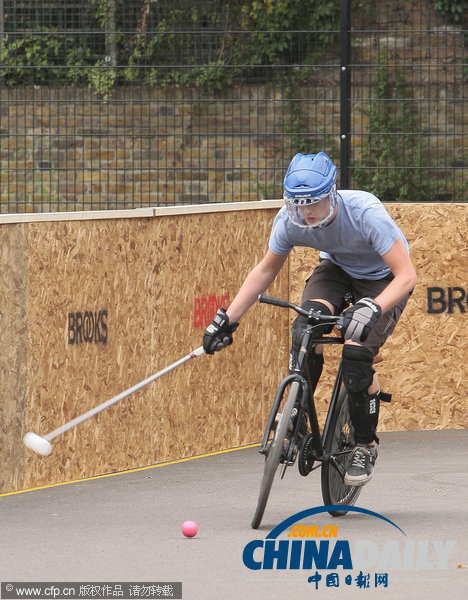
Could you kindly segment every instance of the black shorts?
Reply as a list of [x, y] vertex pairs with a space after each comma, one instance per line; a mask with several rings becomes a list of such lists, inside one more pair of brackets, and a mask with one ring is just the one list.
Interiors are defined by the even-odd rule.
[[[320, 299], [325, 300], [333, 304], [337, 313], [344, 309], [344, 297], [347, 292], [352, 292], [355, 302], [364, 297], [375, 298], [384, 290], [393, 278], [392, 274], [377, 280], [370, 280], [353, 278], [342, 269], [327, 259], [322, 259], [306, 282], [302, 298], [302, 302], [313, 299]], [[381, 316], [372, 329], [368, 337], [362, 344], [372, 352], [374, 356], [378, 353], [379, 349], [385, 342], [393, 331], [407, 303], [409, 294], [395, 306]]]

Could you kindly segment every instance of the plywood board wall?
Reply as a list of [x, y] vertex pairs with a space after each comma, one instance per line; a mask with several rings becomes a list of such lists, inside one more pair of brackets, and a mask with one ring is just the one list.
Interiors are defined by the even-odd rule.
[[[273, 317], [264, 306], [257, 305], [240, 325], [234, 346], [215, 356], [202, 355], [92, 419], [53, 440], [53, 454], [47, 460], [22, 448], [21, 437], [28, 429], [44, 435], [181, 358], [202, 343], [202, 333], [212, 317], [215, 303], [229, 304], [246, 274], [265, 252], [269, 232], [276, 210], [180, 215], [174, 217], [34, 223], [2, 226], [3, 272], [10, 288], [4, 290], [3, 317], [8, 324], [8, 353], [2, 352], [2, 363], [10, 375], [2, 409], [3, 438], [10, 458], [3, 468], [2, 492], [147, 465], [255, 442], [267, 417], [268, 402], [282, 373], [281, 366], [286, 360], [288, 337], [287, 315]], [[271, 289], [279, 295], [288, 296], [287, 268]]]
[[[104, 412], [54, 440], [52, 455], [46, 460], [25, 449], [20, 438], [29, 429], [43, 435], [137, 383], [201, 345], [203, 332], [217, 303], [229, 304], [247, 273], [264, 254], [276, 207], [256, 210], [186, 212], [153, 217], [45, 221], [1, 224], [3, 282], [1, 292], [2, 349], [0, 353], [3, 399], [0, 405], [2, 457], [0, 492], [5, 492], [112, 472], [260, 441], [276, 387], [287, 368], [291, 315], [282, 309], [256, 304], [243, 319], [232, 346], [214, 356], [200, 356]], [[389, 211], [408, 237], [420, 281], [393, 336], [382, 349], [377, 367], [383, 389], [393, 394], [393, 404], [381, 407], [381, 430], [464, 428], [468, 425], [467, 368], [465, 360], [468, 277], [467, 248], [468, 205], [391, 205]], [[305, 279], [316, 263], [316, 252], [296, 248], [269, 293], [299, 301]], [[339, 355], [339, 348], [328, 348], [326, 366], [318, 391], [320, 416], [323, 421], [330, 389], [330, 377]], [[444, 308], [439, 294], [445, 294], [447, 309], [428, 313], [428, 288], [438, 288], [431, 308]]]
[[27, 348], [28, 330], [27, 307], [27, 225], [17, 224], [6, 227], [0, 227], [0, 238], [2, 250], [1, 258], [0, 313], [1, 347], [0, 358], [1, 396], [0, 409], [0, 489], [21, 489], [25, 470], [25, 453], [21, 443], [27, 400]]

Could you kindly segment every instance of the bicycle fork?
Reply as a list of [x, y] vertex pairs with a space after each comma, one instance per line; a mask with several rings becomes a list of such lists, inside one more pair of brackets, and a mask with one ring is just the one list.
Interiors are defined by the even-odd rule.
[[293, 381], [297, 381], [299, 383], [301, 390], [301, 398], [307, 397], [308, 391], [308, 384], [306, 380], [301, 374], [293, 373], [284, 378], [280, 384], [277, 391], [269, 417], [259, 451], [259, 452], [266, 455], [267, 451], [268, 441], [272, 432], [276, 417], [278, 413], [279, 406], [287, 388]]

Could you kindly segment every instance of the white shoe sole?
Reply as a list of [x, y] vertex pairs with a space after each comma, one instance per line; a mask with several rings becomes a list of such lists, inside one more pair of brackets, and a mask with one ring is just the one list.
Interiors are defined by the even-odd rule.
[[372, 473], [368, 476], [366, 475], [353, 477], [346, 474], [345, 473], [344, 482], [345, 484], [352, 487], [360, 487], [365, 485], [370, 481], [372, 477]]

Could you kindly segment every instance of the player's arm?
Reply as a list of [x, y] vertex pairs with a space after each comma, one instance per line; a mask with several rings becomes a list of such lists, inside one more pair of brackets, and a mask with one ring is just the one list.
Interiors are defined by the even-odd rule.
[[212, 322], [205, 331], [203, 339], [203, 348], [207, 354], [213, 354], [232, 343], [232, 333], [236, 330], [239, 320], [256, 300], [259, 294], [265, 291], [273, 281], [286, 261], [288, 255], [277, 255], [268, 250], [261, 262], [256, 265], [246, 278], [240, 289], [228, 309], [219, 308]]
[[237, 322], [257, 299], [259, 294], [262, 293], [269, 287], [276, 277], [287, 259], [288, 254], [278, 255], [268, 250], [261, 262], [256, 265], [246, 278], [239, 291], [227, 310], [227, 314], [231, 322]]
[[417, 282], [417, 275], [409, 254], [401, 238], [398, 238], [389, 251], [382, 256], [383, 259], [392, 271], [394, 278], [389, 284], [374, 300], [380, 305], [383, 314], [393, 307], [409, 293], [413, 290]]
[[361, 299], [343, 313], [343, 321], [341, 332], [345, 340], [360, 343], [366, 339], [371, 329], [381, 315], [389, 310], [413, 290], [417, 282], [417, 275], [405, 245], [399, 237], [387, 253], [385, 253], [382, 257], [391, 270], [394, 278], [382, 292], [374, 299], [365, 297]]

